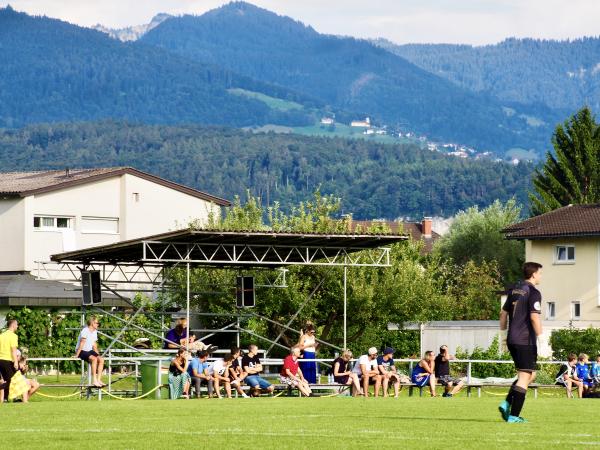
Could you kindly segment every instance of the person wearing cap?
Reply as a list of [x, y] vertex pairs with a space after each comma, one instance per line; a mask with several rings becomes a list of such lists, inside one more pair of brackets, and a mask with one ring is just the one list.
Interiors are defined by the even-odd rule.
[[370, 347], [367, 355], [362, 355], [354, 366], [353, 371], [361, 379], [363, 387], [364, 396], [369, 397], [368, 389], [370, 384], [375, 384], [375, 397], [379, 396], [382, 381], [382, 377], [377, 364], [377, 358], [378, 352], [376, 347]]
[[176, 325], [166, 333], [164, 341], [164, 349], [177, 349], [181, 347], [188, 347], [194, 351], [207, 351], [210, 353], [215, 351], [219, 347], [211, 345], [207, 345], [200, 341], [196, 341], [196, 336], [192, 334], [189, 338], [189, 343], [188, 339], [187, 316], [181, 313], [172, 316], [176, 321]]
[[393, 357], [394, 349], [390, 347], [386, 347], [382, 355], [377, 358], [377, 364], [382, 377], [383, 397], [388, 397], [388, 387], [390, 383], [394, 386], [394, 397], [398, 398], [399, 394], [400, 378], [395, 367]]
[[464, 385], [463, 381], [460, 379], [454, 378], [450, 376], [450, 366], [449, 362], [455, 358], [455, 356], [450, 354], [447, 346], [443, 344], [440, 348], [440, 352], [435, 359], [435, 376], [436, 378], [444, 388], [444, 392], [441, 397], [451, 397], [459, 392]]

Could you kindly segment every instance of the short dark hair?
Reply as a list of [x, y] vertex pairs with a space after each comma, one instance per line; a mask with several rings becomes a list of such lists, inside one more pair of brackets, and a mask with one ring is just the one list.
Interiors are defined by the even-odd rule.
[[570, 353], [568, 356], [568, 361], [578, 360], [576, 359], [578, 358], [577, 355], [574, 353]]
[[208, 352], [204, 350], [197, 352], [197, 357], [200, 359], [208, 356]]
[[427, 350], [425, 353], [425, 357], [432, 356], [434, 352], [430, 350]]
[[8, 319], [7, 322], [6, 327], [9, 328], [15, 323], [17, 322], [17, 319], [11, 318], [12, 319]]
[[240, 348], [236, 346], [232, 346], [230, 349], [230, 352], [232, 355], [240, 351], [241, 350]]
[[535, 262], [525, 262], [523, 266], [523, 276], [525, 280], [526, 280], [530, 279], [533, 275], [535, 273], [544, 266], [540, 264]]
[[446, 346], [448, 345], [441, 345], [439, 349], [440, 353], [443, 353], [445, 349], [449, 348]]

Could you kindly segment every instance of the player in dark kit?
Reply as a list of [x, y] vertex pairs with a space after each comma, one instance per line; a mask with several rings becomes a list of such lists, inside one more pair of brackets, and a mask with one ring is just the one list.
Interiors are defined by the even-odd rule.
[[537, 337], [542, 334], [541, 313], [541, 293], [534, 287], [540, 283], [542, 265], [534, 262], [526, 262], [523, 267], [524, 280], [511, 289], [500, 315], [500, 330], [506, 330], [508, 323], [507, 345], [517, 370], [517, 379], [512, 385], [506, 398], [499, 407], [503, 420], [512, 423], [522, 423], [527, 421], [520, 416], [529, 384], [535, 379], [537, 358]]

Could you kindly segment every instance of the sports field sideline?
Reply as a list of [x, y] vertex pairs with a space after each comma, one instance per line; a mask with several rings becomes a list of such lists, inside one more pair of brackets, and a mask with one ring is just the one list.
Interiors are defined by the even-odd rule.
[[497, 408], [500, 397], [466, 398], [362, 398], [337, 397], [329, 398], [265, 398], [255, 399], [218, 399], [162, 401], [145, 400], [133, 401], [44, 401], [0, 406], [0, 432], [5, 436], [14, 436], [16, 445], [23, 448], [117, 448], [140, 449], [171, 448], [324, 448], [483, 448], [487, 450], [498, 448], [585, 448], [600, 447], [599, 403], [596, 399], [571, 400], [561, 397], [541, 398], [527, 402], [523, 414], [530, 422], [526, 424], [508, 424], [501, 421]]

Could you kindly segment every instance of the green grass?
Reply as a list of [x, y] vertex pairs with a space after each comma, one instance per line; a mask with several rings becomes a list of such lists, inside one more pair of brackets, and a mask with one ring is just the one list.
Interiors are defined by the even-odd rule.
[[304, 109], [303, 105], [295, 102], [281, 99], [269, 96], [258, 92], [250, 91], [238, 88], [228, 89], [228, 92], [235, 95], [242, 96], [255, 99], [260, 101], [264, 103], [272, 109], [283, 111], [293, 110], [298, 109]]
[[422, 397], [380, 398], [310, 398], [210, 399], [167, 401], [140, 400], [132, 401], [33, 401], [29, 404], [0, 404], [0, 432], [26, 448], [116, 448], [145, 449], [182, 447], [221, 448], [418, 448], [544, 448], [588, 448], [600, 446], [600, 429], [597, 425], [600, 402], [593, 400], [569, 400], [562, 396], [558, 397], [528, 398], [522, 415], [531, 421], [527, 424], [507, 424], [501, 421], [496, 408], [502, 396], [475, 398], [458, 397], [450, 399]]

